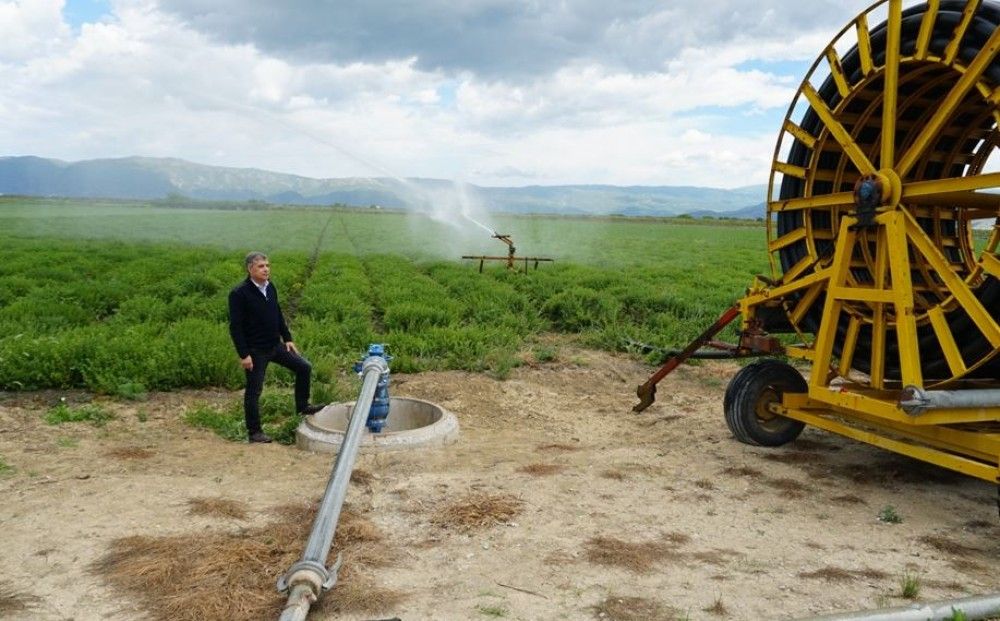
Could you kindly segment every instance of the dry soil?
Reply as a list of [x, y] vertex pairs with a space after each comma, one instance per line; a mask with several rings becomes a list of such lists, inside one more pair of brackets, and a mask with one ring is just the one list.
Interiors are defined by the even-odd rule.
[[[903, 582], [918, 586], [918, 600], [932, 600], [996, 592], [1000, 527], [995, 486], [810, 428], [795, 443], [776, 449], [753, 448], [732, 440], [721, 414], [722, 392], [737, 366], [726, 362], [683, 367], [661, 384], [657, 403], [641, 415], [631, 413], [635, 389], [654, 369], [631, 359], [559, 344], [556, 361], [519, 366], [506, 381], [462, 371], [393, 376], [392, 394], [428, 399], [456, 413], [460, 424], [459, 441], [445, 448], [360, 456], [348, 500], [353, 509], [375, 524], [396, 553], [389, 566], [369, 568], [366, 579], [404, 595], [390, 610], [343, 614], [321, 609], [311, 619], [660, 619], [795, 619], [820, 613], [905, 604]], [[241, 397], [237, 392], [190, 391], [150, 395], [144, 402], [105, 402], [117, 417], [102, 428], [82, 423], [47, 425], [42, 414], [61, 398], [88, 400], [88, 394], [54, 392], [0, 395], [0, 455], [10, 468], [0, 476], [0, 616], [15, 619], [144, 619], [150, 612], [92, 568], [116, 540], [133, 535], [155, 537], [223, 531], [248, 532], [266, 522], [272, 507], [319, 498], [334, 463], [330, 455], [305, 453], [291, 446], [235, 444], [183, 423], [184, 411], [199, 404], [224, 404]], [[448, 526], [446, 509], [475, 495], [517, 499], [518, 510], [478, 529]], [[233, 501], [247, 510], [244, 516], [192, 515], [191, 499]], [[880, 521], [890, 508], [902, 522]]]

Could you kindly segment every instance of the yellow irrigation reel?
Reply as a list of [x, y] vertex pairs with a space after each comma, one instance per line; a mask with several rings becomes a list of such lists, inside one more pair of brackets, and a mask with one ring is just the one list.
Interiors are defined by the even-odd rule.
[[903, 0], [883, 0], [862, 13], [836, 36], [808, 73], [787, 113], [776, 148], [770, 179], [767, 226], [772, 279], [760, 279], [740, 303], [746, 334], [798, 332], [804, 344], [783, 349], [787, 355], [812, 362], [809, 382], [786, 364], [769, 359], [748, 366], [735, 376], [726, 393], [726, 420], [738, 440], [771, 446], [789, 442], [807, 423], [997, 483], [1000, 460], [1000, 264], [996, 252], [1000, 227], [1000, 195], [984, 191], [1000, 187], [1000, 172], [989, 172], [1000, 138], [1000, 4], [984, 1], [933, 1], [905, 6]]

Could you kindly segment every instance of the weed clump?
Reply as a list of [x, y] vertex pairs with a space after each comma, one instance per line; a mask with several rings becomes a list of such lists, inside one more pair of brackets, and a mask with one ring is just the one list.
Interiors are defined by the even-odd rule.
[[115, 416], [97, 404], [86, 404], [75, 407], [68, 406], [64, 401], [46, 411], [44, 418], [45, 422], [51, 425], [58, 425], [69, 422], [86, 422], [99, 427], [104, 425]]
[[900, 587], [901, 587], [900, 596], [906, 599], [916, 599], [919, 595], [921, 588], [921, 582], [919, 576], [916, 574], [908, 571], [902, 576]]
[[886, 505], [879, 513], [877, 519], [882, 522], [892, 524], [898, 524], [903, 522], [903, 519], [892, 505]]
[[[205, 404], [198, 405], [187, 411], [184, 416], [185, 421], [192, 426], [210, 430], [226, 440], [238, 442], [246, 441], [247, 433], [241, 401], [235, 401], [222, 408], [218, 408]], [[290, 393], [264, 393], [259, 402], [261, 420], [264, 431], [280, 444], [290, 445], [295, 443], [295, 432], [302, 419], [295, 413]]]

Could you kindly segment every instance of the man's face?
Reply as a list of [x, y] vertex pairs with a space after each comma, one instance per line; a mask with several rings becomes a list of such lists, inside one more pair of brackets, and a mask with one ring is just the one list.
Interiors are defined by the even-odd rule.
[[257, 259], [247, 268], [251, 279], [259, 283], [262, 283], [269, 280], [270, 266], [268, 259]]

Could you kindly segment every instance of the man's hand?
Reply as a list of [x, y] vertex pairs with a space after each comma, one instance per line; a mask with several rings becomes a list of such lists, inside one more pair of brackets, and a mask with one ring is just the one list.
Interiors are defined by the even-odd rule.
[[298, 354], [299, 354], [299, 351], [293, 342], [290, 341], [285, 343], [286, 350], [291, 353]]
[[249, 371], [253, 371], [253, 361], [251, 356], [249, 355], [239, 360], [243, 369]]

